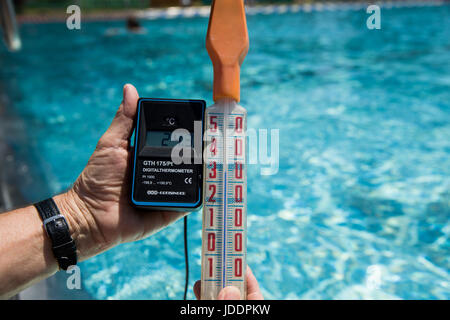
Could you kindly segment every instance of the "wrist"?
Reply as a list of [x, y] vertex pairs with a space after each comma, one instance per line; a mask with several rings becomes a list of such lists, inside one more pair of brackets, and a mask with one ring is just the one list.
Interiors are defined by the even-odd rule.
[[72, 189], [71, 189], [65, 193], [57, 195], [53, 198], [61, 213], [66, 219], [69, 226], [70, 235], [75, 242], [77, 249], [78, 260], [82, 261], [103, 251], [101, 244], [94, 239], [93, 234], [93, 228], [89, 222], [91, 215], [82, 202]]

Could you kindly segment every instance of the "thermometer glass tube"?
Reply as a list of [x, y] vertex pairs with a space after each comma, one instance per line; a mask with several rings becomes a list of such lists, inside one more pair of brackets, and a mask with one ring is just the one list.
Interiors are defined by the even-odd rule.
[[203, 216], [202, 275], [201, 299], [217, 299], [220, 290], [227, 286], [237, 286], [241, 292], [241, 297], [246, 297], [246, 284], [245, 280], [246, 268], [246, 217], [247, 205], [246, 158], [246, 110], [231, 99], [221, 99], [214, 105], [208, 108], [206, 114], [206, 138], [207, 144], [205, 152], [205, 184]]

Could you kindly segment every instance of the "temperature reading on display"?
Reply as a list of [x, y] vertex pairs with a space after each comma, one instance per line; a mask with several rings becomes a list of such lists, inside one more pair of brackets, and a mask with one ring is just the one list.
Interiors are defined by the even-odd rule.
[[[179, 136], [178, 140], [171, 140], [172, 132], [156, 131], [148, 131], [146, 137], [146, 146], [153, 147], [173, 147], [176, 145], [181, 143], [182, 145], [190, 147], [193, 147], [193, 139], [192, 134], [189, 138], [191, 139], [183, 139], [183, 136]], [[189, 140], [191, 141], [186, 141]]]

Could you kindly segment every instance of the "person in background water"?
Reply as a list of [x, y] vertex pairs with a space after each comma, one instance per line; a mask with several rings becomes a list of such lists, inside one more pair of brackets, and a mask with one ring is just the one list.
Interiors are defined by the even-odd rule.
[[139, 21], [136, 17], [132, 16], [130, 16], [126, 19], [125, 24], [126, 28], [117, 28], [115, 27], [106, 29], [105, 34], [107, 36], [111, 36], [124, 35], [128, 33], [135, 34], [146, 34], [147, 30], [143, 27], [141, 25]]
[[128, 16], [126, 23], [128, 32], [137, 33], [141, 34], [146, 32], [146, 30], [142, 27], [140, 23], [137, 19], [136, 17], [130, 16], [129, 18]]
[[[135, 209], [129, 204], [128, 195], [130, 191], [129, 174], [129, 161], [131, 154], [129, 143], [133, 130], [139, 95], [133, 85], [126, 84], [123, 89], [123, 100], [110, 126], [100, 139], [87, 165], [73, 185], [67, 192], [54, 196], [53, 199], [61, 214], [67, 219], [70, 235], [75, 242], [78, 261], [86, 260], [121, 243], [136, 241], [152, 235], [186, 215], [185, 212], [154, 211], [150, 214]], [[31, 285], [58, 272], [58, 264], [52, 251], [52, 243], [43, 226], [43, 222], [34, 206], [30, 206], [1, 214], [0, 215], [0, 298], [9, 298]], [[264, 299], [251, 269], [247, 268], [247, 300]], [[220, 293], [218, 299], [233, 300], [242, 298], [237, 287], [225, 287]], [[200, 281], [193, 286], [197, 299], [200, 295]]]

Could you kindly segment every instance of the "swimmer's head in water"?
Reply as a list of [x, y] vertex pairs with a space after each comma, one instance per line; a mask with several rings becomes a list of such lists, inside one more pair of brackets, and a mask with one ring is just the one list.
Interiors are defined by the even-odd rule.
[[139, 22], [136, 18], [131, 16], [132, 17], [128, 17], [126, 22], [127, 24], [127, 29], [130, 30], [137, 30], [141, 28], [141, 26]]

